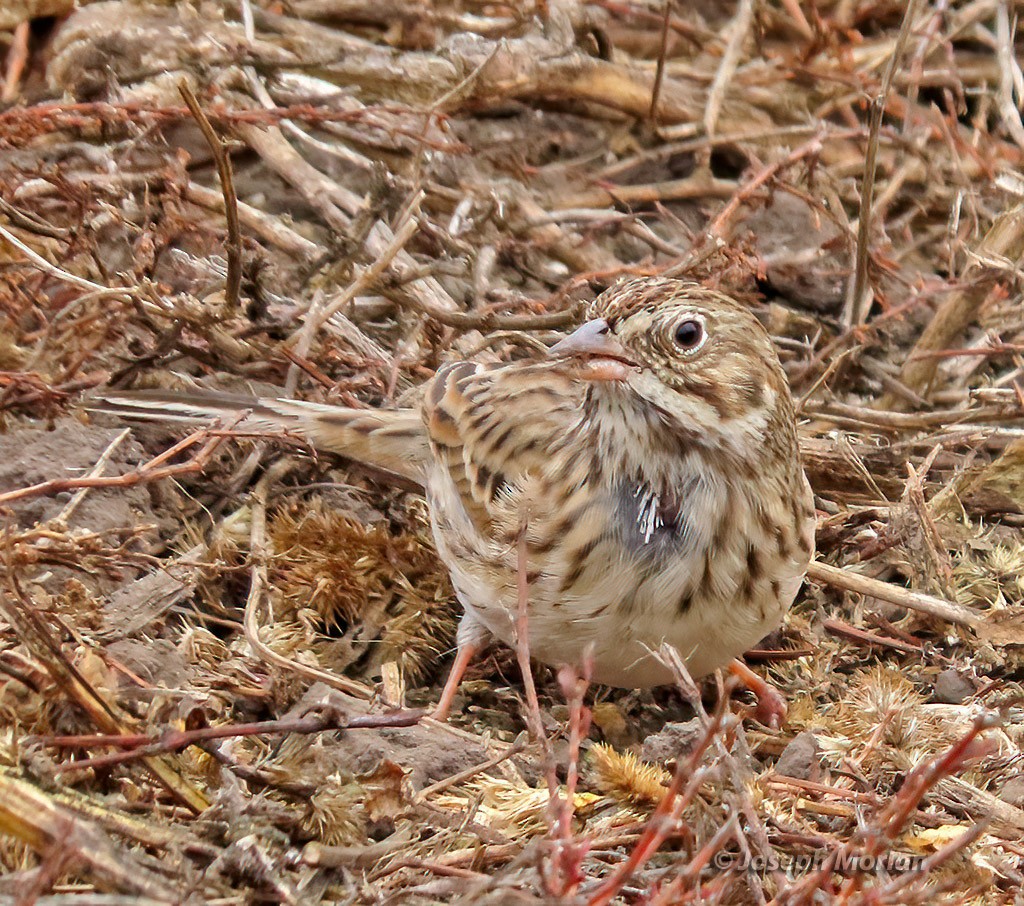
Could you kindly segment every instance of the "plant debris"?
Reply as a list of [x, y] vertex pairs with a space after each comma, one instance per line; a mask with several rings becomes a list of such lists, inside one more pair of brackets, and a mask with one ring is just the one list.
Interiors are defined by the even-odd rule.
[[[606, 903], [1015, 903], [1024, 878], [1024, 689], [1024, 270], [1024, 44], [1019, 5], [988, 0], [767, 2], [270, 0], [22, 0], [0, 11], [4, 64], [0, 134], [0, 900], [53, 902], [107, 895], [139, 902]], [[638, 692], [592, 688], [569, 671], [537, 670], [542, 740], [526, 738], [521, 678], [512, 652], [497, 648], [470, 667], [447, 726], [425, 719], [450, 662], [459, 610], [414, 482], [225, 422], [190, 433], [171, 424], [130, 429], [88, 411], [96, 390], [199, 387], [370, 407], [409, 405], [438, 365], [457, 356], [502, 362], [535, 354], [576, 324], [583, 305], [620, 276], [655, 273], [699, 278], [749, 304], [773, 334], [799, 406], [803, 450], [818, 509], [818, 561], [784, 626], [749, 656], [789, 700], [788, 722], [777, 732], [745, 719], [747, 704], [729, 683]]]

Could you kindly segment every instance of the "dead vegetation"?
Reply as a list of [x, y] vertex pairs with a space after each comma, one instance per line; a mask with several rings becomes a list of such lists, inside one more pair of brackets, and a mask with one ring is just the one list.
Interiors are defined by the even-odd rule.
[[[0, 13], [8, 53], [0, 138], [0, 869], [0, 896], [22, 904], [109, 892], [140, 902], [629, 903], [1014, 902], [1024, 879], [1021, 680], [1024, 675], [1024, 368], [1021, 8], [1008, 0], [837, 0], [715, 3], [290, 0], [84, 2], [61, 21], [70, 4], [24, 1]], [[688, 684], [649, 695], [588, 688], [574, 675], [538, 674], [545, 750], [522, 735], [521, 684], [511, 652], [497, 649], [469, 672], [449, 728], [418, 720], [413, 708], [436, 700], [458, 612], [414, 488], [276, 438], [237, 437], [229, 423], [182, 439], [170, 428], [127, 432], [86, 415], [81, 398], [102, 387], [247, 387], [366, 407], [406, 401], [446, 358], [526, 356], [576, 321], [580, 303], [621, 274], [667, 272], [699, 276], [751, 303], [772, 329], [802, 410], [805, 453], [819, 512], [819, 565], [783, 629], [754, 654], [790, 700], [789, 724], [777, 733], [739, 719], [747, 705], [711, 686], [706, 707]]]

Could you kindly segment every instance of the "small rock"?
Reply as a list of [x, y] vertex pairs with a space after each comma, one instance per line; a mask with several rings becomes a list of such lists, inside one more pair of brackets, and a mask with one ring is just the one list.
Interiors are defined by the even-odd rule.
[[643, 743], [641, 757], [643, 761], [660, 764], [681, 758], [688, 754], [696, 743], [705, 734], [699, 718], [695, 718], [685, 722], [667, 723], [660, 732], [648, 737]]
[[1018, 808], [1024, 808], [1024, 778], [1015, 777], [1008, 780], [997, 792], [998, 798], [1003, 801]]
[[936, 678], [932, 699], [933, 702], [949, 704], [961, 704], [976, 692], [973, 682], [951, 668], [943, 671]]
[[776, 773], [781, 775], [798, 779], [809, 780], [815, 780], [820, 772], [819, 758], [821, 749], [817, 739], [812, 731], [803, 731], [790, 741], [781, 754], [775, 766]]

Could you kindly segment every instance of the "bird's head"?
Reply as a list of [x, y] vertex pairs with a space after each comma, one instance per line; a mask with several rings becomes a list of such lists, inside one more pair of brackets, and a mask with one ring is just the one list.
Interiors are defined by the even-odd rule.
[[592, 303], [589, 321], [549, 350], [549, 355], [580, 380], [592, 384], [591, 396], [627, 410], [632, 400], [636, 407], [655, 412], [664, 430], [693, 437], [708, 445], [746, 443], [767, 431], [782, 416], [792, 426], [792, 403], [786, 379], [769, 335], [752, 313], [730, 297], [695, 283], [665, 278], [642, 278], [623, 282], [606, 291]]

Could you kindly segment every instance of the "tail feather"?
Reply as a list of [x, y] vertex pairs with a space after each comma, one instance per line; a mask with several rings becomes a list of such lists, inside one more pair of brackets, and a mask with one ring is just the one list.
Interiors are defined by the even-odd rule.
[[259, 433], [286, 430], [302, 436], [317, 449], [342, 455], [406, 477], [422, 483], [431, 454], [427, 433], [419, 412], [411, 409], [382, 410], [356, 409], [288, 399], [262, 398], [213, 392], [169, 392], [148, 390], [105, 394], [89, 401], [91, 409], [124, 418], [193, 425], [205, 425], [221, 421], [240, 431]]

